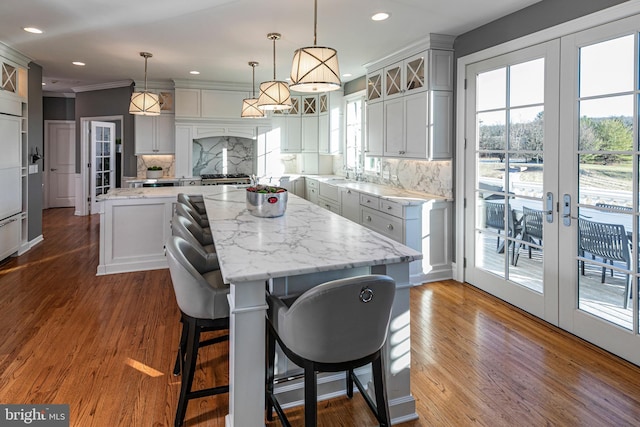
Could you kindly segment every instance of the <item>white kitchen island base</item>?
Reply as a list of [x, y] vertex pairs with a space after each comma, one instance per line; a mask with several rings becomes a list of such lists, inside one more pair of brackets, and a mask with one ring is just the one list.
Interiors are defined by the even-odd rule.
[[[268, 288], [277, 293], [296, 293], [335, 278], [369, 273], [390, 275], [395, 281], [397, 289], [384, 353], [388, 396], [392, 423], [396, 424], [416, 418], [415, 401], [410, 390], [410, 308], [409, 293], [411, 285], [409, 279], [410, 262], [422, 258], [420, 253], [305, 200], [290, 194], [286, 215], [276, 218], [260, 218], [250, 215], [245, 206], [245, 191], [221, 188], [204, 197], [210, 225], [224, 281], [230, 284], [230, 375], [229, 414], [224, 421], [228, 427], [264, 426], [265, 342], [266, 313], [265, 294]], [[275, 388], [286, 393], [282, 402], [285, 407], [300, 403], [302, 399], [301, 384], [294, 384]], [[321, 382], [320, 399], [345, 394], [345, 382], [342, 374], [342, 381]], [[321, 378], [331, 380], [336, 378], [329, 375]]]

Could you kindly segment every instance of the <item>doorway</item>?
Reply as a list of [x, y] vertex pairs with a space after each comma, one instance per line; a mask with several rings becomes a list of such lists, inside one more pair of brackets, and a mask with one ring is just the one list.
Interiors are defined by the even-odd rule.
[[[81, 199], [76, 202], [76, 215], [87, 215], [100, 212], [95, 202], [96, 191], [94, 191], [96, 184], [95, 168], [98, 163], [93, 155], [94, 152], [101, 152], [100, 150], [96, 151], [92, 143], [91, 134], [92, 122], [100, 122], [112, 124], [115, 126], [113, 134], [112, 134], [114, 141], [118, 139], [122, 140], [124, 119], [122, 115], [115, 116], [82, 117], [80, 122], [81, 130], [81, 159], [80, 178], [76, 190], [76, 194], [82, 194]], [[124, 148], [121, 153], [116, 154], [114, 142], [112, 144], [113, 156], [110, 160], [109, 169], [113, 169], [114, 173], [109, 182], [109, 187], [115, 187], [116, 183], [120, 181], [121, 177], [115, 175], [117, 170], [121, 174], [123, 169], [121, 164], [124, 154]], [[104, 189], [103, 182], [97, 186]], [[102, 162], [100, 158], [101, 167], [105, 166]]]
[[44, 208], [75, 207], [75, 200], [76, 142], [75, 121], [60, 121], [46, 120], [44, 124], [45, 162], [45, 193]]
[[464, 193], [466, 201], [464, 220], [466, 281], [518, 307], [593, 343], [636, 364], [640, 364], [639, 308], [638, 298], [639, 261], [638, 252], [640, 157], [639, 115], [640, 107], [640, 16], [633, 16], [536, 45], [466, 64], [464, 70], [467, 86], [464, 98], [464, 131], [466, 139]]

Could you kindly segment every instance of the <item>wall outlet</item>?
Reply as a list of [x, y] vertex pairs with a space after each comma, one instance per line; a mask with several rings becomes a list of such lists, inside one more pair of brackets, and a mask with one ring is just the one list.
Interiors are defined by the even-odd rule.
[[382, 172], [382, 178], [386, 180], [388, 180], [390, 176], [390, 172], [387, 170], [386, 170]]
[[38, 173], [38, 164], [30, 164], [28, 170], [29, 168], [29, 174], [33, 174]]

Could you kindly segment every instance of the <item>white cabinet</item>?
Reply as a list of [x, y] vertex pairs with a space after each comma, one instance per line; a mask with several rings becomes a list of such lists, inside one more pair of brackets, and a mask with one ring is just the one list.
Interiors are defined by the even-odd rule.
[[287, 180], [281, 180], [280, 185], [281, 186], [297, 196], [304, 198], [305, 196], [305, 185], [306, 185], [304, 177], [297, 177]]
[[301, 121], [301, 132], [302, 152], [311, 153], [318, 153], [318, 96], [314, 95], [305, 95], [301, 97], [302, 106]]
[[318, 187], [318, 197], [317, 204], [322, 207], [335, 213], [341, 214], [340, 199], [340, 194], [339, 189], [337, 186], [321, 181]]
[[233, 90], [199, 89], [188, 88], [175, 88], [175, 114], [177, 118], [207, 118], [211, 119], [228, 118], [239, 119], [243, 100], [249, 96], [249, 92]]
[[451, 203], [446, 201], [438, 200], [429, 201], [421, 205], [403, 205], [392, 201], [367, 194], [360, 194], [360, 218], [361, 224], [421, 252], [424, 256], [423, 260], [411, 262], [411, 283], [419, 283], [450, 278], [452, 274], [452, 250], [450, 246], [452, 229], [451, 222]]
[[175, 154], [175, 122], [173, 114], [162, 114], [157, 116], [146, 116], [136, 115], [134, 120], [135, 122], [135, 151], [136, 155], [145, 154]]
[[333, 91], [318, 95], [318, 152], [322, 154], [337, 154], [341, 152], [342, 142], [342, 126], [343, 116], [342, 107], [343, 91]]
[[360, 223], [361, 219], [360, 198], [360, 193], [349, 188], [341, 187], [340, 190], [340, 195], [341, 215], [346, 218], [356, 223]]
[[384, 103], [380, 102], [376, 102], [371, 104], [368, 103], [366, 109], [366, 140], [367, 146], [366, 155], [370, 156], [381, 157], [383, 156], [384, 133]]
[[314, 179], [309, 178], [305, 178], [305, 182], [306, 186], [305, 191], [305, 198], [309, 201], [313, 203], [317, 204], [318, 200], [318, 181]]
[[367, 155], [372, 156], [437, 160], [442, 159], [451, 159], [452, 153], [453, 51], [441, 49], [426, 49], [380, 67], [373, 65], [367, 75]]
[[281, 129], [280, 150], [283, 153], [298, 153], [302, 151], [302, 125], [300, 115], [300, 96], [291, 96], [292, 108], [288, 110], [274, 111], [271, 118], [274, 130], [277, 126]]

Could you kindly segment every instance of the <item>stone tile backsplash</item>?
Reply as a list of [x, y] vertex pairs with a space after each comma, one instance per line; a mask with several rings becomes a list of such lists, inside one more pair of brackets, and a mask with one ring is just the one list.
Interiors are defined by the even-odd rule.
[[175, 174], [175, 155], [139, 155], [137, 158], [137, 178], [144, 179], [146, 178], [146, 174], [148, 167], [155, 166], [160, 166], [163, 170], [163, 177], [169, 177], [173, 178]]

